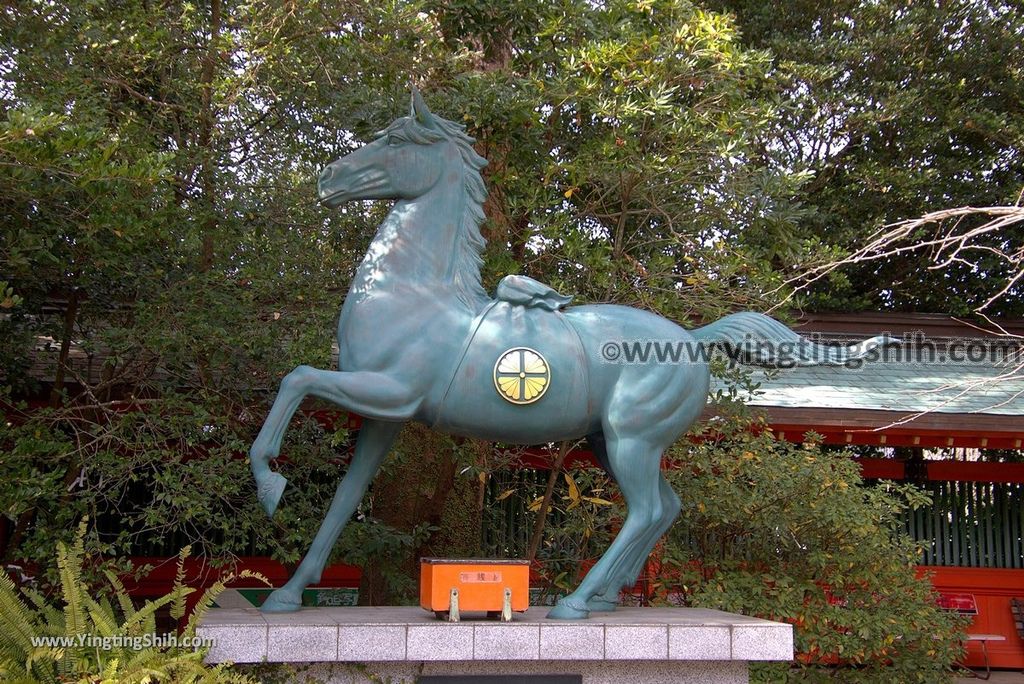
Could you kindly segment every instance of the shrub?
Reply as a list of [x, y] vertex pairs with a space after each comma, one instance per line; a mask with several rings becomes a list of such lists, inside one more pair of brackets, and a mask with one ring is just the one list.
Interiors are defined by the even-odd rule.
[[931, 584], [914, 572], [920, 550], [902, 531], [901, 512], [930, 503], [927, 496], [911, 485], [888, 483], [865, 486], [857, 464], [845, 454], [825, 453], [810, 434], [803, 446], [774, 440], [761, 421], [741, 417], [711, 424], [694, 444], [678, 443], [668, 456], [674, 463], [667, 475], [684, 502], [681, 517], [664, 541], [659, 598], [794, 623], [799, 667], [763, 666], [754, 671], [758, 677], [774, 680], [829, 681], [934, 682], [947, 678], [961, 651], [959, 635], [963, 620], [938, 608]]
[[[157, 635], [156, 611], [169, 605], [171, 617], [181, 621], [186, 616], [186, 597], [195, 591], [183, 585], [185, 559], [190, 554], [187, 548], [179, 554], [177, 580], [171, 592], [136, 609], [116, 574], [109, 569], [105, 570], [116, 605], [107, 598], [94, 598], [94, 591], [83, 578], [85, 523], [83, 522], [73, 546], [57, 543], [57, 562], [63, 607], [53, 606], [39, 591], [21, 589], [21, 598], [12, 578], [0, 571], [0, 677], [2, 681], [21, 684], [64, 682], [113, 682], [124, 683], [175, 682], [183, 684], [229, 682], [248, 683], [254, 680], [230, 670], [227, 665], [206, 666], [203, 661], [206, 650], [165, 644], [151, 637]], [[189, 615], [184, 628], [177, 636], [181, 643], [195, 639], [199, 621], [229, 581], [244, 578], [266, 579], [256, 573], [245, 571], [222, 578], [204, 593]]]

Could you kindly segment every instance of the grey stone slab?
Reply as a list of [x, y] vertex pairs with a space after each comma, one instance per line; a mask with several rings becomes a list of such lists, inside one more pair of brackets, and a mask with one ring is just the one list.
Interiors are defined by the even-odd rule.
[[793, 659], [793, 634], [791, 625], [780, 623], [770, 623], [766, 625], [737, 625], [732, 628], [732, 660], [760, 661], [788, 661]]
[[337, 660], [343, 661], [364, 661], [368, 662], [387, 661], [406, 661], [406, 647], [407, 629], [406, 625], [363, 624], [361, 625], [339, 625]]
[[338, 652], [338, 626], [333, 623], [324, 625], [290, 624], [268, 625], [267, 658], [268, 662], [303, 662], [336, 661]]
[[330, 611], [329, 615], [340, 624], [439, 624], [433, 613], [417, 607], [403, 606], [388, 606], [370, 607], [360, 606], [358, 607], [337, 607], [326, 609], [316, 609]]
[[558, 623], [552, 620], [553, 624], [540, 624], [540, 660], [603, 660], [605, 656], [604, 645], [604, 626], [584, 624], [573, 622]]
[[330, 613], [326, 611], [303, 609], [294, 612], [282, 613], [269, 613], [261, 614], [264, 621], [271, 626], [290, 626], [301, 625], [305, 626], [322, 625], [328, 624], [332, 625], [336, 624], [334, 620], [329, 618]]
[[537, 660], [539, 656], [540, 625], [534, 624], [490, 624], [476, 623], [474, 627], [474, 643], [473, 660]]
[[668, 625], [668, 658], [674, 660], [730, 660], [732, 656], [732, 632], [729, 626], [723, 625]]
[[668, 629], [666, 625], [648, 625], [606, 624], [605, 629], [605, 660], [665, 660], [668, 656]]
[[268, 628], [266, 624], [254, 622], [246, 625], [209, 625], [205, 623], [197, 627], [197, 636], [212, 642], [212, 646], [206, 658], [208, 662], [226, 662], [248, 663], [261, 662], [266, 658], [268, 643]]
[[693, 608], [668, 608], [624, 607], [612, 613], [596, 614], [582, 624], [633, 625], [657, 625], [680, 624], [696, 625], [713, 624], [717, 625], [748, 624], [772, 624], [767, 621], [757, 618], [735, 614], [713, 609]]
[[237, 608], [217, 608], [207, 611], [202, 620], [202, 624], [206, 626], [231, 625], [241, 625], [266, 624], [263, 614], [256, 608], [239, 609]]
[[407, 626], [407, 659], [423, 661], [454, 660], [467, 661], [473, 660], [473, 625], [464, 623], [440, 623], [431, 625], [417, 624]]
[[[353, 662], [542, 660], [576, 662], [583, 660], [743, 660], [789, 660], [792, 656], [792, 629], [789, 625], [707, 609], [624, 607], [613, 613], [596, 613], [587, 621], [546, 620], [547, 608], [539, 607], [514, 616], [512, 623], [502, 623], [477, 616], [458, 623], [441, 622], [422, 609], [410, 607], [387, 608], [341, 608], [307, 609], [295, 613], [262, 615], [256, 611], [211, 610], [199, 630], [219, 642], [211, 653], [210, 661], [258, 662], [266, 659], [272, 662], [335, 661]], [[722, 638], [730, 628], [731, 642]]]

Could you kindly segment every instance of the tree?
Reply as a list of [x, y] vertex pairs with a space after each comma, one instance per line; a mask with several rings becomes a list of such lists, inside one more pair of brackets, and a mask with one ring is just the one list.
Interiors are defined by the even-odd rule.
[[[762, 147], [780, 171], [808, 177], [794, 200], [807, 210], [800, 228], [823, 242], [854, 252], [881, 227], [949, 208], [1015, 205], [1024, 186], [1024, 86], [1022, 82], [1024, 17], [1018, 5], [998, 0], [921, 3], [848, 1], [829, 3], [794, 2], [765, 3], [744, 1], [716, 2], [714, 6], [735, 12], [745, 43], [774, 54], [774, 75], [783, 89], [785, 101], [778, 127], [762, 140]], [[970, 264], [954, 261], [931, 270], [928, 253], [903, 253], [845, 266], [820, 283], [803, 305], [832, 310], [875, 308], [967, 315], [989, 300], [1014, 274], [1013, 266], [995, 254], [981, 254]], [[1024, 243], [1019, 224], [978, 239], [978, 246], [1012, 253]], [[988, 304], [987, 313], [994, 316], [1022, 316], [1019, 288]]]
[[[105, 553], [195, 541], [196, 547], [221, 558], [251, 548], [293, 561], [319, 516], [314, 511], [330, 486], [343, 436], [309, 420], [288, 450], [299, 479], [311, 482], [288, 516], [269, 527], [253, 502], [244, 454], [264, 412], [256, 406], [284, 373], [302, 361], [329, 365], [331, 322], [362, 243], [376, 223], [377, 211], [328, 216], [315, 204], [312, 189], [320, 165], [350, 147], [345, 131], [365, 130], [382, 106], [366, 89], [401, 82], [404, 65], [432, 55], [414, 7], [384, 11], [355, 3], [343, 6], [212, 1], [207, 4], [171, 3], [125, 7], [86, 2], [66, 7], [28, 1], [11, 6], [0, 19], [5, 77], [1, 94], [0, 175], [4, 303], [21, 302], [2, 321], [4, 385], [19, 398], [39, 395], [26, 359], [40, 339], [51, 338], [58, 349], [47, 410], [7, 402], [2, 425], [4, 513], [16, 523], [3, 555], [43, 562], [52, 555], [53, 535], [84, 512], [92, 512], [100, 530], [89, 541]], [[72, 349], [90, 354], [103, 372], [93, 377], [67, 362]], [[335, 79], [334, 70], [362, 75], [358, 98]], [[378, 110], [359, 109], [359, 102], [376, 104]]]
[[[493, 197], [489, 207], [492, 278], [520, 269], [588, 300], [612, 300], [651, 308], [676, 317], [713, 316], [731, 308], [764, 306], [774, 276], [771, 261], [778, 251], [801, 255], [809, 246], [792, 232], [797, 211], [788, 199], [796, 191], [789, 176], [768, 173], [756, 160], [755, 142], [775, 118], [775, 98], [767, 88], [768, 53], [743, 48], [734, 25], [725, 15], [704, 11], [687, 2], [621, 2], [595, 6], [519, 2], [512, 11], [525, 19], [507, 32], [503, 13], [487, 10], [487, 3], [444, 5], [437, 18], [447, 45], [455, 49], [480, 49], [481, 67], [454, 82], [460, 96], [445, 99], [456, 102], [488, 159]], [[511, 41], [511, 48], [491, 45], [489, 41]], [[515, 32], [532, 27], [533, 35]]]
[[809, 267], [806, 271], [787, 280], [786, 285], [792, 287], [792, 295], [806, 289], [845, 266], [911, 257], [916, 259], [929, 271], [942, 271], [952, 266], [983, 274], [994, 281], [987, 289], [987, 299], [975, 298], [972, 313], [983, 318], [996, 333], [1010, 334], [989, 316], [990, 312], [1008, 304], [1005, 300], [1018, 298], [1024, 279], [1024, 245], [1016, 244], [1010, 232], [1016, 232], [1024, 219], [1024, 207], [1017, 206], [982, 207], [963, 207], [930, 212], [921, 217], [885, 226], [871, 235], [853, 252], [835, 261]]

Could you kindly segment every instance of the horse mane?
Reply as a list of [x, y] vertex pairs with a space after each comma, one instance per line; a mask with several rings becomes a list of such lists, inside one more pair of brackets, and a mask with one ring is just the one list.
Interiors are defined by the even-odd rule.
[[483, 204], [487, 193], [480, 171], [488, 162], [472, 148], [475, 139], [466, 134], [464, 126], [432, 113], [432, 126], [425, 126], [413, 117], [402, 117], [378, 135], [382, 136], [397, 131], [416, 144], [427, 144], [446, 139], [452, 141], [460, 152], [464, 169], [464, 187], [466, 200], [456, 238], [456, 252], [449, 266], [448, 274], [458, 299], [475, 313], [491, 300], [482, 286], [480, 273], [483, 263], [482, 253], [487, 245], [480, 228], [484, 218]]

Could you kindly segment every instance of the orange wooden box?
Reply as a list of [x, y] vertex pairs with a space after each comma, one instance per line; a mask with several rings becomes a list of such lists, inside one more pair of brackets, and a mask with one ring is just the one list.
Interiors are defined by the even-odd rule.
[[505, 588], [511, 589], [511, 609], [516, 612], [526, 611], [529, 607], [529, 562], [525, 560], [421, 558], [420, 604], [424, 609], [438, 613], [448, 613], [452, 589], [458, 589], [458, 603], [460, 611], [486, 611], [490, 613], [500, 612], [503, 608]]

